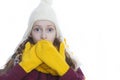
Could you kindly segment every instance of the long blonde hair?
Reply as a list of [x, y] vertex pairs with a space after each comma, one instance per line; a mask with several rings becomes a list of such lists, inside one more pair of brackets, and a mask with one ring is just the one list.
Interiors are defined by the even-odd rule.
[[[4, 74], [8, 71], [14, 67], [15, 63], [19, 63], [21, 61], [22, 51], [24, 50], [25, 46], [25, 45], [28, 41], [34, 44], [34, 43], [31, 37], [29, 37], [19, 45], [15, 52], [11, 57], [7, 63], [5, 65], [4, 69], [1, 69], [0, 71], [0, 75], [3, 74]], [[70, 67], [74, 69], [75, 71], [76, 67], [76, 61], [71, 58], [69, 54], [69, 51], [68, 53], [66, 49], [65, 51], [66, 61]], [[57, 39], [55, 39], [53, 44], [59, 49], [60, 44], [60, 40], [56, 38]], [[16, 61], [16, 56], [18, 58]]]

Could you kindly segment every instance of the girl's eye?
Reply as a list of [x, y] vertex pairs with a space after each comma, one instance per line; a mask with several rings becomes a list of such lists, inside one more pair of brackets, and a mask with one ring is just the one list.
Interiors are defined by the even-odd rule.
[[51, 32], [54, 30], [51, 28], [49, 28], [48, 31]]
[[38, 31], [37, 32], [41, 30], [39, 28], [35, 28], [34, 31]]

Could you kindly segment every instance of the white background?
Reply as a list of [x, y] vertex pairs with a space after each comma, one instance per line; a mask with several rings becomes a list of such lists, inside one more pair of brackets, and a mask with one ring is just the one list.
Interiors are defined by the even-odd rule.
[[[120, 55], [119, 57], [120, 51], [120, 4], [119, 0], [54, 0], [53, 7], [57, 15], [59, 21], [60, 27], [65, 37], [66, 38], [70, 48], [75, 54], [81, 63], [81, 67], [86, 77], [86, 80], [120, 80]], [[18, 45], [22, 38], [27, 27], [27, 24], [29, 16], [33, 9], [39, 4], [40, 0], [0, 0], [0, 67], [1, 69], [11, 55], [13, 54], [16, 47]]]

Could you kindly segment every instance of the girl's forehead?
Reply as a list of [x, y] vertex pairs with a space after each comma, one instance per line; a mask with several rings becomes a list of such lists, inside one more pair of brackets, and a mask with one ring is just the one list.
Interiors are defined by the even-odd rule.
[[46, 20], [36, 20], [38, 21], [34, 21], [36, 22], [34, 23], [32, 28], [37, 27], [43, 27], [43, 26], [55, 28], [56, 29], [55, 25], [50, 21]]

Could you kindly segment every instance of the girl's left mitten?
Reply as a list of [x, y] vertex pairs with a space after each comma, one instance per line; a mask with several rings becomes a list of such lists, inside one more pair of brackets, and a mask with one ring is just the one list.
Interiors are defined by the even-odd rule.
[[36, 55], [36, 50], [35, 52], [36, 46], [37, 45], [33, 45], [33, 46], [29, 43], [31, 42], [27, 42], [25, 46], [25, 49], [23, 53], [21, 62], [19, 64], [25, 71], [26, 72], [28, 73], [37, 67], [41, 64], [42, 64], [42, 62]]

